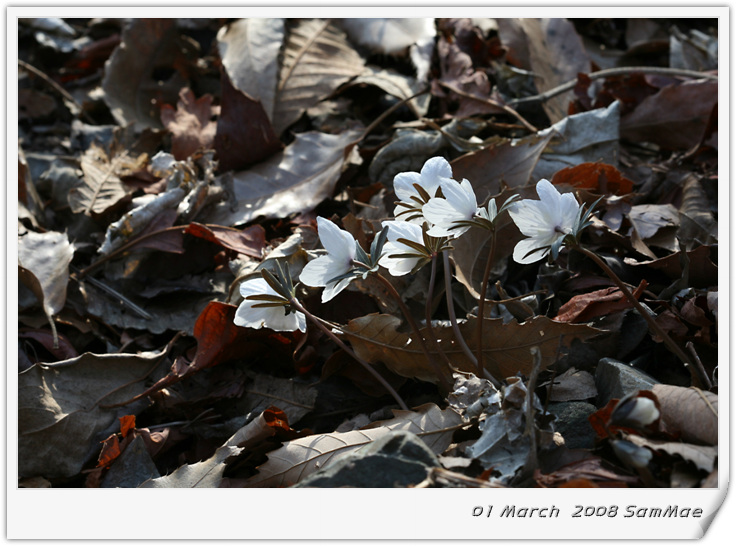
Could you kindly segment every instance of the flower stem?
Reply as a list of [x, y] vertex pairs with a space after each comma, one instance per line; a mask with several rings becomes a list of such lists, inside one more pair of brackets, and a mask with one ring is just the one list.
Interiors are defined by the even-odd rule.
[[399, 294], [389, 280], [379, 273], [374, 271], [374, 276], [383, 284], [391, 295], [397, 302], [402, 312], [410, 326], [422, 349], [428, 362], [436, 371], [442, 389], [450, 391], [452, 387], [446, 377], [446, 371], [441, 368], [430, 353], [425, 340], [417, 324], [410, 311]]
[[445, 288], [448, 313], [452, 327], [457, 343], [470, 361], [472, 365], [477, 367], [478, 362], [475, 356], [468, 346], [460, 331], [455, 312], [452, 294], [450, 263], [447, 252], [442, 252], [445, 278]]
[[292, 298], [289, 303], [296, 309], [302, 313], [342, 349], [363, 366], [392, 396], [403, 410], [408, 410], [409, 408], [393, 387], [367, 362], [361, 358], [350, 348], [332, 332], [328, 328], [322, 324], [320, 320], [303, 307], [296, 298]]
[[484, 369], [483, 362], [483, 335], [484, 313], [484, 309], [487, 287], [492, 267], [493, 257], [495, 253], [496, 239], [496, 231], [494, 226], [491, 230], [491, 245], [487, 259], [480, 289], [480, 294], [478, 302], [478, 317], [477, 336], [478, 340], [477, 359], [478, 378]]
[[458, 371], [454, 366], [447, 355], [442, 348], [440, 344], [437, 340], [437, 336], [432, 325], [431, 318], [432, 304], [436, 279], [437, 265], [437, 255], [436, 253], [432, 255], [430, 279], [428, 287], [427, 300], [425, 306], [425, 321], [427, 325], [427, 330], [433, 342], [435, 349], [449, 368], [454, 371]]
[[633, 306], [646, 321], [652, 333], [656, 333], [663, 341], [670, 351], [682, 361], [686, 366], [691, 375], [694, 386], [700, 388], [704, 388], [708, 383], [708, 377], [700, 377], [699, 369], [690, 360], [686, 354], [670, 337], [638, 300], [626, 285], [605, 262], [597, 254], [577, 244], [574, 248], [593, 260], [617, 286]]

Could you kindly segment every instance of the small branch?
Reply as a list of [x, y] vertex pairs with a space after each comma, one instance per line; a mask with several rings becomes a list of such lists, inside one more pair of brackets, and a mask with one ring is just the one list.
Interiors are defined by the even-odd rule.
[[[699, 79], [718, 80], [718, 76], [689, 70], [658, 67], [643, 67], [620, 67], [601, 70], [587, 74], [591, 80], [595, 80], [612, 76], [627, 75], [638, 73], [663, 75], [695, 78]], [[533, 102], [545, 102], [553, 98], [574, 88], [578, 81], [577, 78], [543, 93], [536, 95], [508, 101], [508, 105], [513, 106]]]
[[649, 326], [650, 332], [654, 333], [661, 338], [670, 351], [684, 363], [690, 372], [692, 380], [695, 386], [702, 388], [709, 383], [707, 376], [701, 377], [698, 369], [684, 352], [670, 337], [655, 320], [632, 293], [628, 287], [598, 255], [591, 251], [577, 244], [574, 248], [593, 260], [617, 286], [628, 300], [645, 320]]
[[460, 331], [455, 312], [451, 286], [451, 282], [452, 276], [450, 268], [449, 257], [447, 252], [442, 252], [445, 277], [445, 289], [448, 312], [453, 331], [455, 335], [457, 343], [468, 358], [473, 366], [477, 367], [477, 360], [475, 356], [468, 346]]
[[367, 362], [361, 358], [350, 348], [332, 332], [316, 317], [307, 310], [293, 297], [289, 303], [297, 310], [301, 312], [324, 333], [342, 349], [363, 366], [391, 395], [402, 409], [406, 410], [410, 409], [393, 387]]
[[712, 384], [696, 351], [694, 345], [691, 340], [686, 343], [686, 347], [692, 356], [701, 378], [702, 378], [707, 389], [709, 390], [712, 388]]
[[515, 118], [528, 130], [534, 133], [538, 132], [538, 129], [512, 108], [492, 99], [473, 95], [459, 89], [445, 82], [437, 82], [443, 87], [456, 94], [465, 98], [472, 100], [501, 109], [505, 113]]
[[94, 124], [95, 123], [85, 111], [75, 98], [56, 82], [43, 72], [37, 68], [24, 61], [18, 59], [17, 62], [20, 67], [40, 78], [58, 93], [65, 99], [75, 106], [74, 107], [79, 111], [71, 114], [81, 114], [89, 124]]
[[393, 105], [381, 114], [364, 130], [360, 140], [362, 140], [369, 134], [383, 121], [392, 113], [405, 104], [408, 104], [412, 111], [419, 120], [421, 117], [414, 107], [410, 102], [411, 100], [428, 92], [430, 88], [426, 88], [409, 97], [401, 100]]

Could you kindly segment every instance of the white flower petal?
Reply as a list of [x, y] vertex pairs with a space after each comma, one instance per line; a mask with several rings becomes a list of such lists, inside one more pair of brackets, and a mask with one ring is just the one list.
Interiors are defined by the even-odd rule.
[[356, 248], [355, 247], [355, 239], [347, 232], [338, 228], [333, 222], [321, 217], [317, 217], [319, 238], [323, 246], [334, 259], [348, 263], [355, 257]]
[[266, 281], [263, 277], [259, 277], [240, 283], [240, 294], [245, 298], [252, 295], [277, 295], [277, 294]]
[[[450, 163], [443, 157], [439, 156], [437, 157], [433, 157], [426, 161], [421, 170], [421, 177], [425, 184], [433, 185], [435, 192], [439, 184], [440, 179], [445, 179], [452, 178], [452, 169]], [[430, 192], [428, 187], [425, 187], [430, 195], [430, 196], [434, 196], [434, 192]]]
[[[259, 329], [265, 327], [277, 331], [292, 331], [297, 330], [306, 331], [306, 317], [300, 312], [291, 312], [286, 314], [285, 307], [254, 307], [258, 304], [263, 304], [259, 301], [244, 299], [238, 307], [233, 322], [238, 326]], [[247, 281], [241, 284], [240, 291], [244, 298], [253, 295], [277, 295], [264, 279], [260, 278]]]
[[382, 222], [382, 226], [390, 228], [387, 234], [387, 241], [395, 241], [400, 238], [411, 240], [421, 244], [423, 244], [423, 235], [422, 227], [418, 224], [402, 221], [392, 220], [394, 221], [386, 221]]
[[334, 278], [344, 274], [350, 269], [350, 264], [335, 260], [332, 255], [328, 254], [312, 260], [305, 265], [299, 277], [300, 282], [308, 286], [315, 287], [324, 287]]
[[332, 299], [349, 285], [352, 279], [346, 278], [334, 283], [330, 283], [326, 285], [322, 293], [321, 300], [323, 303], [331, 300]]
[[515, 247], [513, 253], [513, 258], [517, 263], [524, 264], [530, 264], [536, 262], [545, 257], [549, 253], [549, 249], [545, 249], [544, 251], [538, 251], [528, 254], [532, 251], [540, 247], [539, 241], [534, 238], [528, 238], [519, 242]]
[[514, 204], [510, 207], [509, 212], [510, 216], [521, 232], [523, 234], [529, 237], [535, 237], [541, 234], [546, 234], [554, 230], [553, 218], [550, 217], [546, 208], [542, 205], [540, 201], [526, 199]]
[[411, 197], [418, 194], [414, 186], [414, 184], [422, 185], [422, 178], [420, 174], [415, 172], [403, 172], [397, 174], [394, 178], [394, 190], [399, 201], [410, 203], [412, 201]]

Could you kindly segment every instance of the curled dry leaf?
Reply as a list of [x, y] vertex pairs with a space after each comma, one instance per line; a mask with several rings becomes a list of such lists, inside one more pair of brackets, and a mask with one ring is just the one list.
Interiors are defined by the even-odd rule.
[[664, 384], [656, 384], [652, 390], [660, 402], [662, 417], [668, 432], [680, 435], [682, 441], [713, 446], [718, 445], [718, 396], [710, 392], [694, 388], [687, 388]]
[[624, 438], [628, 441], [638, 446], [648, 448], [654, 452], [661, 451], [674, 456], [679, 456], [686, 460], [695, 464], [698, 468], [707, 472], [712, 472], [715, 468], [718, 451], [717, 446], [706, 446], [690, 444], [679, 442], [673, 442], [649, 439], [633, 434], [625, 434]]
[[145, 488], [215, 488], [220, 486], [228, 459], [237, 455], [266, 439], [275, 435], [278, 429], [282, 427], [285, 416], [281, 411], [275, 408], [269, 408], [247, 424], [230, 437], [223, 446], [219, 447], [211, 457], [204, 461], [179, 467], [171, 474], [158, 478], [145, 481], [138, 487]]
[[395, 417], [390, 420], [376, 422], [364, 429], [338, 433], [313, 435], [287, 442], [281, 448], [269, 453], [269, 460], [258, 468], [259, 472], [247, 481], [246, 485], [252, 487], [278, 487], [289, 486], [297, 483], [316, 471], [323, 468], [333, 460], [381, 437], [391, 430], [404, 430], [412, 432], [421, 438], [434, 453], [440, 454], [450, 445], [453, 433], [462, 425], [463, 421], [459, 414], [451, 409], [441, 410], [435, 404], [426, 404], [413, 411], [402, 411], [394, 410]]
[[[597, 317], [608, 315], [634, 307], [617, 287], [610, 287], [604, 289], [574, 296], [567, 302], [561, 306], [554, 320], [561, 322], [573, 322], [578, 323], [590, 321]], [[638, 287], [631, 293], [637, 300], [648, 286], [647, 282], [643, 279]]]

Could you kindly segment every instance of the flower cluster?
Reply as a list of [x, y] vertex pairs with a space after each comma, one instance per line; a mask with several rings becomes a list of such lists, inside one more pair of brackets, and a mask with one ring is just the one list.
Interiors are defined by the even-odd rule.
[[[523, 235], [528, 237], [517, 244], [513, 253], [514, 260], [523, 264], [533, 263], [549, 255], [555, 258], [564, 242], [576, 243], [581, 230], [588, 225], [589, 210], [585, 215], [572, 194], [560, 194], [548, 180], [540, 180], [536, 187], [540, 200], [519, 200], [515, 194], [499, 208], [493, 198], [484, 207], [480, 206], [471, 183], [466, 179], [459, 181], [453, 180], [451, 165], [441, 156], [427, 160], [420, 172], [402, 172], [394, 177], [394, 190], [398, 199], [395, 205], [395, 219], [384, 221], [382, 231], [374, 239], [370, 252], [366, 252], [350, 233], [337, 227], [333, 222], [321, 217], [317, 219], [318, 233], [325, 253], [307, 263], [298, 280], [305, 285], [323, 288], [321, 299], [327, 303], [349, 285], [352, 280], [377, 272], [380, 265], [394, 277], [416, 272], [440, 253], [451, 248], [451, 242], [475, 226], [493, 231], [499, 214], [507, 210]], [[276, 330], [305, 329], [304, 315], [290, 304], [294, 296], [291, 280], [282, 270], [277, 280], [273, 275], [241, 284], [241, 293], [245, 299], [237, 311], [236, 324], [257, 328], [265, 325]]]

